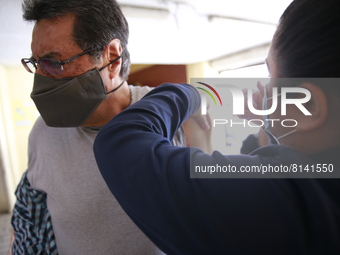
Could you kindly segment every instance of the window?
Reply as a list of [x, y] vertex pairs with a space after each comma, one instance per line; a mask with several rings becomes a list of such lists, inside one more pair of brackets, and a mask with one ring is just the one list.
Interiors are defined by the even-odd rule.
[[260, 65], [255, 65], [247, 67], [240, 68], [231, 70], [228, 70], [220, 72], [220, 77], [225, 78], [251, 78], [264, 78], [269, 77], [269, 75], [266, 64], [258, 64]]

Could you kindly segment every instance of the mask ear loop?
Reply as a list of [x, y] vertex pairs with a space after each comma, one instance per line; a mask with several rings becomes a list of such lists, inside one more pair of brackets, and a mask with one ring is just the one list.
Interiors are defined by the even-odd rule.
[[277, 137], [270, 132], [270, 131], [266, 129], [262, 129], [267, 133], [268, 136], [269, 134], [270, 139], [275, 142], [275, 143], [279, 145], [281, 144], [279, 140], [287, 136], [296, 132], [297, 132], [297, 129], [295, 129], [285, 134], [278, 137]]
[[99, 69], [99, 71], [102, 71], [104, 69], [108, 66], [119, 60], [121, 58], [125, 51], [125, 49], [123, 50], [121, 55], [110, 62], [105, 66]]
[[[105, 66], [99, 69], [99, 72], [106, 68], [108, 66], [119, 60], [122, 56], [126, 49], [123, 50], [121, 55], [110, 62]], [[123, 80], [123, 81], [119, 86], [112, 90], [106, 93], [107, 95], [116, 91], [117, 90], [124, 84], [125, 80]]]
[[117, 87], [111, 91], [110, 91], [106, 93], [107, 95], [116, 91], [117, 90], [124, 84], [125, 80], [123, 80], [123, 82]]
[[[267, 123], [262, 129], [268, 135], [270, 140], [271, 140], [271, 143], [274, 143], [280, 145], [280, 143], [279, 139], [277, 139], [273, 133], [268, 130], [269, 127], [267, 119], [269, 118], [267, 117], [269, 116], [265, 115], [262, 117], [264, 118], [264, 122]], [[264, 88], [264, 94], [262, 100], [262, 108], [263, 110], [267, 110], [268, 109], [268, 105], [267, 101], [273, 97], [269, 98], [268, 99], [267, 90], [267, 84]]]
[[297, 129], [295, 129], [285, 134], [278, 137], [277, 136], [277, 140], [281, 139], [287, 136], [296, 132], [297, 132]]
[[268, 129], [262, 128], [263, 132], [264, 130], [265, 132], [269, 137], [271, 141], [271, 144], [275, 144], [280, 145], [280, 140], [279, 142], [278, 138], [275, 137]]
[[[279, 140], [287, 136], [296, 132], [298, 130], [296, 129], [295, 129], [285, 134], [278, 137], [275, 136], [272, 132], [267, 129], [270, 127], [264, 127], [266, 128], [262, 128], [269, 136], [271, 140], [275, 142], [275, 143], [279, 145], [281, 144]], [[274, 97], [267, 97], [267, 91], [265, 87], [265, 92], [262, 103], [262, 108], [267, 110], [267, 101], [273, 98]], [[267, 118], [268, 120], [268, 116], [266, 115], [264, 116], [265, 122]], [[279, 96], [281, 96], [281, 93], [280, 93], [276, 95]]]

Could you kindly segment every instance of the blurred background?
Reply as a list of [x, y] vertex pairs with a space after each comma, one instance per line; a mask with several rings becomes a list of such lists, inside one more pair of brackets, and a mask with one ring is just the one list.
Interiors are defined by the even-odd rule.
[[[130, 29], [129, 49], [132, 62], [131, 72], [128, 80], [129, 84], [155, 86], [165, 82], [190, 83], [190, 78], [214, 77], [267, 77], [268, 73], [264, 63], [272, 37], [281, 14], [292, 0], [140, 0], [118, 0], [121, 7], [129, 23]], [[21, 0], [0, 0], [0, 144], [0, 213], [9, 213], [13, 205], [15, 188], [27, 166], [27, 143], [28, 135], [38, 114], [37, 110], [30, 98], [30, 94], [33, 82], [33, 75], [24, 70], [20, 62], [21, 58], [31, 56], [30, 43], [33, 24], [22, 21]]]

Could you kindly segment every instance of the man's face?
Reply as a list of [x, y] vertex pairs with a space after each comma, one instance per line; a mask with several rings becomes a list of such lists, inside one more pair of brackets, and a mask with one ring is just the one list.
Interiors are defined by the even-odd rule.
[[[70, 15], [66, 15], [61, 17], [48, 20], [47, 19], [43, 19], [37, 22], [33, 31], [31, 47], [33, 57], [37, 60], [44, 57], [47, 58], [53, 58], [62, 61], [72, 57], [84, 51], [75, 43], [75, 42], [72, 36], [72, 32], [74, 20], [74, 16]], [[38, 66], [37, 73], [41, 75], [48, 76], [52, 78], [65, 78], [78, 76], [96, 67], [98, 68], [101, 66], [96, 66], [91, 60], [90, 55], [86, 54], [64, 65], [64, 69], [63, 73], [57, 76], [52, 76], [45, 74]]]
[[[37, 22], [33, 30], [32, 41], [31, 45], [32, 55], [37, 61], [42, 58], [54, 58], [63, 61], [84, 52], [75, 42], [72, 36], [72, 33], [74, 21], [74, 16], [70, 15], [66, 15], [61, 17], [50, 19], [43, 19]], [[60, 75], [52, 76], [47, 74], [38, 66], [36, 73], [41, 75], [59, 79], [62, 78], [67, 78], [79, 76], [95, 68], [100, 69], [103, 64], [102, 58], [95, 65], [91, 60], [90, 55], [86, 54], [71, 61], [63, 66], [64, 71]], [[107, 113], [104, 102], [107, 100], [104, 100], [96, 109], [88, 119], [83, 124], [83, 126], [103, 126], [107, 121], [102, 122], [101, 117]], [[99, 74], [103, 77], [104, 70]], [[105, 81], [103, 78], [104, 85], [105, 87]]]

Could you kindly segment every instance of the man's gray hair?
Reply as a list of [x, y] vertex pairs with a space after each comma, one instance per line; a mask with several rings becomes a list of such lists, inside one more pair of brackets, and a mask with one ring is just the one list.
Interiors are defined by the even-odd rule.
[[[129, 33], [129, 29], [128, 24], [118, 4], [115, 0], [30, 0], [24, 0], [22, 5], [23, 11], [23, 18], [28, 21], [38, 21], [41, 19], [48, 19], [69, 14], [75, 15], [75, 20], [73, 30], [73, 36], [75, 41], [84, 51], [94, 48], [100, 48], [102, 49], [114, 39], [119, 39], [124, 52], [122, 55], [122, 65], [120, 75], [123, 79], [127, 79], [130, 69], [130, 55], [127, 48]], [[102, 50], [90, 53], [95, 63], [98, 60], [102, 52]]]

